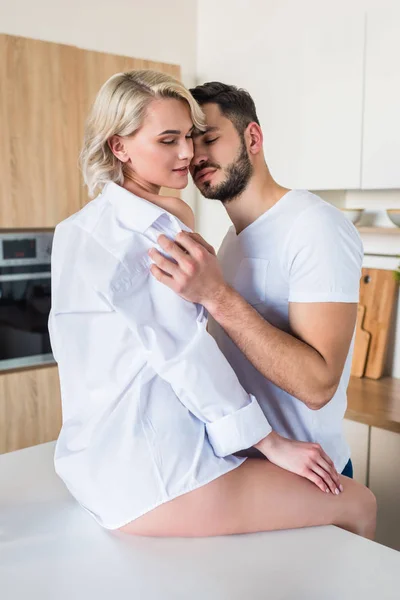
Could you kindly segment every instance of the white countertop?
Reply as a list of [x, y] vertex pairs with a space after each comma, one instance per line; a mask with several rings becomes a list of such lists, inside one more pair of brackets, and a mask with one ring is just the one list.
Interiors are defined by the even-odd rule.
[[23, 368], [36, 367], [44, 365], [55, 365], [56, 363], [54, 357], [52, 353], [48, 353], [46, 354], [42, 354], [16, 358], [0, 360], [0, 371], [6, 371], [18, 369]]
[[0, 456], [0, 599], [5, 600], [223, 600], [341, 600], [398, 599], [400, 594], [400, 553], [333, 527], [325, 527], [205, 539], [167, 539], [135, 538], [102, 530], [91, 517], [76, 504], [54, 472], [52, 460], [55, 445], [51, 443]]

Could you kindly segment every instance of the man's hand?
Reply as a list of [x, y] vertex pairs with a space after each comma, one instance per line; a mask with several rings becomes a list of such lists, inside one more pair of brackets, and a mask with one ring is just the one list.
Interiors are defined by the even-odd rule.
[[324, 492], [331, 492], [336, 495], [343, 491], [338, 474], [332, 461], [324, 451], [319, 444], [290, 440], [283, 437], [275, 432], [271, 432], [268, 436], [255, 445], [270, 461], [280, 467], [308, 479]]
[[216, 254], [215, 250], [200, 234], [196, 232], [187, 232], [187, 235], [194, 240], [204, 247], [208, 252], [215, 256], [216, 256]]
[[213, 301], [227, 286], [213, 248], [197, 233], [180, 232], [176, 237], [175, 242], [162, 235], [158, 237], [158, 242], [161, 247], [175, 262], [165, 257], [154, 248], [149, 250], [149, 255], [154, 263], [151, 267], [151, 272], [156, 279], [167, 286], [188, 301], [203, 304], [207, 309], [207, 303]]

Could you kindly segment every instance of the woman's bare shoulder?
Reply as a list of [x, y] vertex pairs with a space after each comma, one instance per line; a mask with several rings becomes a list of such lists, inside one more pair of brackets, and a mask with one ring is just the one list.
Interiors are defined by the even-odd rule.
[[169, 212], [173, 214], [188, 227], [194, 231], [195, 225], [195, 218], [194, 213], [191, 207], [185, 202], [181, 199], [176, 197], [167, 197], [162, 197], [165, 202], [165, 207]]

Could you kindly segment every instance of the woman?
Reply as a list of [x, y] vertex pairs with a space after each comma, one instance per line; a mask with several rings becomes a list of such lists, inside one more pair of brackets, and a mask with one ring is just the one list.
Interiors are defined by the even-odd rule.
[[[206, 318], [203, 307], [187, 302], [151, 277], [148, 249], [156, 244], [160, 232], [173, 239], [179, 231], [194, 229], [193, 211], [179, 199], [159, 196], [161, 186], [182, 189], [187, 185], [189, 164], [193, 155], [192, 130], [203, 127], [203, 114], [187, 90], [172, 77], [151, 71], [138, 71], [112, 76], [100, 90], [88, 120], [81, 160], [84, 178], [91, 194], [98, 188], [102, 194], [77, 213], [56, 227], [52, 257], [52, 306], [50, 328], [53, 351], [59, 366], [63, 408], [63, 423], [55, 454], [55, 468], [75, 497], [103, 527], [139, 535], [174, 536], [211, 536], [333, 523], [370, 538], [375, 534], [375, 497], [363, 486], [337, 475], [332, 463], [318, 445], [286, 440], [272, 431], [255, 398], [244, 391], [230, 366], [206, 330]], [[255, 445], [270, 461], [238, 458], [234, 452]], [[284, 464], [287, 470], [277, 467], [273, 462]]]

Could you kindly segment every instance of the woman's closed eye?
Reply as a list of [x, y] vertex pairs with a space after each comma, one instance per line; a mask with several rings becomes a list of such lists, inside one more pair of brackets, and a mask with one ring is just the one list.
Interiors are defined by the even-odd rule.
[[208, 145], [213, 143], [217, 141], [220, 138], [215, 138], [213, 139], [205, 140], [205, 144], [207, 144]]
[[[170, 140], [161, 140], [161, 143], [169, 145], [173, 144], [177, 142], [177, 139], [172, 139]], [[187, 135], [189, 136], [185, 136], [185, 139], [193, 139], [192, 135]]]

